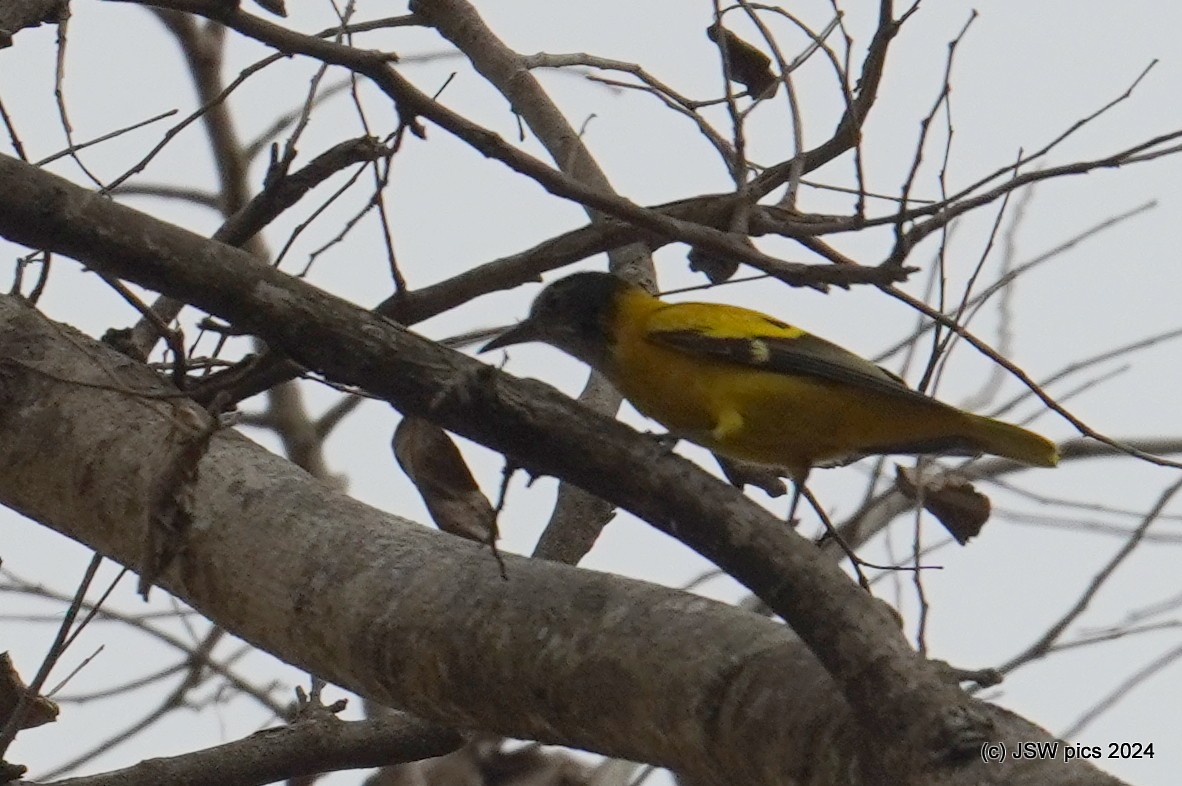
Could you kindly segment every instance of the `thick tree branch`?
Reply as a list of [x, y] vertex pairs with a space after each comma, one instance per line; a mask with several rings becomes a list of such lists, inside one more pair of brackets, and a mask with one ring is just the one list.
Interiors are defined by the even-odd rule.
[[53, 786], [157, 786], [161, 784], [182, 784], [186, 786], [263, 785], [298, 777], [346, 769], [359, 769], [411, 762], [447, 754], [463, 743], [460, 735], [402, 715], [395, 715], [361, 721], [342, 721], [330, 716], [318, 716], [313, 719], [298, 720], [291, 725], [263, 730], [243, 739], [182, 755], [148, 760], [124, 769], [54, 782]]
[[[667, 765], [711, 779], [729, 772], [746, 781], [770, 783], [786, 761], [805, 767], [812, 757], [800, 728], [847, 728], [851, 719], [832, 683], [785, 627], [748, 613], [672, 590], [542, 561], [507, 558], [508, 581], [485, 548], [374, 510], [322, 485], [289, 462], [232, 432], [215, 434], [197, 475], [193, 526], [181, 557], [159, 577], [161, 584], [224, 627], [293, 664], [340, 685], [439, 722], [570, 745]], [[146, 490], [154, 485], [177, 413], [191, 407], [146, 367], [45, 318], [15, 298], [0, 296], [0, 495], [7, 505], [127, 565], [139, 565], [147, 542]], [[817, 699], [788, 714], [796, 690], [810, 685]], [[50, 432], [55, 450], [44, 449]]]
[[[294, 469], [286, 471], [285, 489], [245, 489], [241, 473], [219, 479], [230, 487], [199, 495], [211, 505], [233, 504], [205, 512], [211, 522], [245, 521], [274, 558], [277, 543], [295, 551], [278, 576], [241, 542], [214, 542], [224, 530], [202, 532], [210, 551], [188, 554], [163, 582], [233, 631], [329, 679], [441, 722], [481, 726], [717, 775], [716, 767], [760, 781], [779, 771], [794, 742], [779, 738], [777, 687], [785, 677], [771, 652], [790, 643], [762, 627], [734, 635], [735, 612], [658, 591], [643, 602], [613, 594], [640, 584], [512, 559], [509, 582], [498, 583], [496, 563], [477, 548], [415, 530], [404, 543], [390, 542], [388, 518], [299, 479]], [[748, 586], [788, 621], [837, 682], [861, 728], [880, 737], [860, 757], [861, 766], [925, 783], [919, 776], [980, 778], [973, 745], [990, 738], [1025, 739], [1035, 731], [999, 721], [997, 711], [965, 696], [943, 670], [919, 657], [905, 642], [891, 612], [859, 589], [808, 542], [729, 487], [616, 422], [580, 410], [546, 385], [507, 377], [260, 263], [255, 257], [160, 222], [13, 159], [0, 158], [0, 233], [15, 241], [73, 256], [95, 269], [180, 298], [258, 335], [314, 371], [372, 392], [404, 410], [505, 453], [535, 473], [558, 475], [639, 515], [704, 554]], [[109, 442], [120, 424], [139, 420], [122, 417], [98, 430], [109, 472], [118, 472], [126, 489], [108, 487], [89, 529], [67, 530], [135, 565], [140, 554], [122, 540], [141, 500]], [[11, 448], [5, 439], [5, 500], [40, 520], [66, 529], [79, 511], [60, 509], [78, 493], [67, 484], [26, 500], [54, 460], [29, 448]], [[681, 678], [707, 692], [696, 694], [620, 674], [622, 651], [597, 641], [609, 631], [644, 631], [641, 658], [647, 669], [667, 669], [708, 642], [722, 644], [724, 671]], [[489, 684], [487, 659], [525, 655], [504, 638], [539, 626], [551, 631], [565, 619], [575, 628], [561, 635], [577, 645], [574, 668], [546, 646], [527, 655], [542, 662], [504, 666], [510, 684]], [[392, 613], [374, 623], [370, 601], [411, 591], [420, 582], [430, 590], [410, 619]], [[580, 694], [547, 702], [560, 719], [536, 706], [556, 689], [548, 678], [560, 673]], [[204, 483], [226, 463], [216, 452], [237, 440], [215, 440], [201, 470]], [[368, 532], [330, 530], [317, 545], [316, 528], [337, 519], [370, 523]], [[432, 635], [440, 639], [428, 672], [410, 661]], [[247, 599], [234, 597], [226, 581], [271, 585]], [[60, 421], [9, 425], [17, 433], [42, 434]], [[286, 496], [280, 514], [246, 510], [243, 504], [266, 505]], [[293, 531], [293, 518], [310, 512], [317, 525]], [[724, 709], [737, 693], [744, 695], [744, 710], [731, 716]], [[693, 643], [673, 641], [689, 619]], [[501, 623], [493, 633], [477, 623], [490, 614]], [[644, 690], [637, 706], [617, 699]], [[263, 602], [295, 617], [262, 613]], [[660, 739], [636, 737], [639, 722]], [[595, 679], [608, 680], [615, 690], [596, 690]], [[439, 678], [467, 674], [460, 686]], [[744, 668], [766, 657], [754, 676]], [[348, 553], [348, 566], [327, 556]], [[285, 478], [275, 466], [266, 480]], [[457, 626], [456, 613], [474, 615]], [[340, 641], [354, 644], [342, 655]]]
[[64, 0], [9, 0], [0, 6], [0, 49], [12, 46], [14, 34], [21, 30], [47, 23], [58, 23], [69, 17], [68, 3]]

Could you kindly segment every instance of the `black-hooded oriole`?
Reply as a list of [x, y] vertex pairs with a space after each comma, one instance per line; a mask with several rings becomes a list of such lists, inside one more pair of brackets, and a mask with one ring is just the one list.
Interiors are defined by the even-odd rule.
[[548, 343], [578, 358], [605, 375], [640, 412], [664, 425], [672, 435], [690, 440], [723, 456], [781, 468], [800, 484], [813, 467], [842, 463], [870, 454], [992, 454], [1047, 468], [1059, 461], [1055, 444], [1025, 429], [954, 408], [907, 387], [899, 377], [838, 346], [762, 313], [734, 306], [706, 303], [667, 303], [610, 273], [578, 273], [552, 283], [537, 296], [526, 319], [485, 345], [481, 351], [534, 340]]

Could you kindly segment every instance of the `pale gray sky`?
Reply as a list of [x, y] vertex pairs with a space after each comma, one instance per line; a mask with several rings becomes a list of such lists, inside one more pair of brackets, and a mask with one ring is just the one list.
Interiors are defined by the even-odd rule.
[[[1102, 157], [1181, 126], [1182, 63], [1176, 46], [1182, 8], [1164, 2], [985, 3], [956, 52], [951, 105], [954, 132], [947, 177], [951, 192], [1039, 147], [1123, 93], [1154, 59], [1160, 60], [1130, 97], [1081, 130], [1044, 160], [1044, 166]], [[1176, 295], [1182, 288], [1179, 159], [1168, 159], [1043, 184], [1028, 204], [1015, 244], [1019, 262], [1037, 255], [1107, 218], [1155, 199], [1158, 207], [1078, 246], [1019, 281], [1014, 295], [1011, 358], [1038, 380], [1070, 363], [1132, 340], [1182, 326]], [[1059, 527], [995, 521], [967, 548], [945, 547], [923, 580], [931, 609], [927, 637], [930, 654], [967, 668], [997, 665], [1024, 648], [1064, 612], [1123, 540]], [[427, 142], [408, 136], [387, 195], [402, 268], [413, 288], [527, 247], [584, 221], [583, 213], [430, 127]], [[635, 62], [688, 96], [705, 97], [721, 92], [716, 52], [704, 34], [713, 6], [676, 0], [574, 2], [498, 0], [480, 5], [488, 23], [520, 52], [583, 52]], [[613, 91], [570, 74], [542, 73], [542, 78], [621, 193], [646, 205], [729, 188], [726, 172], [696, 129], [643, 93]], [[115, 3], [81, 3], [73, 7], [65, 91], [77, 140], [171, 109], [190, 112], [195, 102], [172, 43], [143, 9]], [[868, 188], [896, 195], [911, 163], [921, 120], [941, 90], [947, 46], [969, 19], [971, 3], [946, 0], [924, 4], [895, 42], [879, 100], [865, 131], [864, 160]], [[1057, 734], [1127, 677], [1182, 643], [1176, 628], [1060, 654], [1015, 673], [992, 696]], [[1179, 348], [1165, 343], [1088, 371], [1050, 392], [1061, 395], [1084, 380], [1127, 364], [1121, 373], [1068, 401], [1071, 410], [1095, 428], [1115, 437], [1182, 435], [1177, 402]], [[760, 281], [694, 295], [766, 310], [870, 357], [905, 335], [915, 320], [904, 307], [866, 289], [823, 296]], [[1155, 742], [1153, 760], [1102, 760], [1103, 768], [1144, 786], [1173, 784], [1182, 762], [1182, 665], [1175, 663], [1128, 695], [1074, 739], [1086, 745]], [[426, 521], [419, 499], [392, 462], [387, 444], [396, 420], [387, 406], [370, 403], [344, 424], [328, 443], [329, 460], [358, 498], [384, 509]], [[21, 32], [13, 48], [0, 51], [0, 94], [33, 160], [64, 146], [53, 98], [54, 31]], [[1129, 460], [1087, 461], [1011, 477], [1013, 485], [1037, 495], [1145, 512], [1177, 472]], [[622, 515], [607, 530], [586, 565], [676, 586], [710, 567], [699, 557], [642, 523]], [[1122, 623], [1128, 613], [1180, 595], [1177, 543], [1143, 545], [1122, 567], [1074, 630], [1097, 629]], [[173, 717], [148, 735], [92, 763], [102, 770], [239, 736], [267, 720], [254, 709]], [[5, 567], [68, 591], [88, 558], [84, 550], [2, 510]], [[315, 264], [312, 280], [364, 306], [375, 304], [391, 290], [379, 238], [372, 223]], [[75, 264], [60, 260], [42, 304], [47, 312], [93, 334], [134, 319], [126, 305]], [[512, 140], [518, 128], [503, 99], [455, 59], [405, 65], [404, 73], [430, 93], [457, 71], [441, 100]], [[247, 140], [302, 101], [313, 66], [299, 59], [277, 63], [253, 79], [230, 101]], [[62, 749], [110, 728], [110, 707], [95, 702], [67, 707], [60, 722], [22, 735], [15, 752], [37, 772], [59, 761]], [[66, 661], [66, 670], [101, 643], [107, 648], [69, 687], [87, 692], [136, 672], [142, 652], [158, 652], [114, 627], [95, 627]], [[842, 107], [831, 76], [817, 57], [795, 75], [807, 147], [825, 138]], [[481, 299], [417, 328], [437, 338], [522, 317], [537, 286]], [[213, 186], [203, 132], [194, 124], [144, 172], [143, 181]], [[543, 479], [528, 489], [515, 482], [501, 527], [507, 550], [528, 551], [540, 531], [555, 484]], [[792, 154], [783, 92], [754, 114], [749, 140], [752, 161], [771, 163]], [[507, 371], [539, 377], [573, 394], [586, 376], [581, 365], [545, 347], [514, 348]], [[959, 224], [945, 254], [954, 293], [984, 252], [996, 205]], [[83, 152], [83, 161], [105, 180], [134, 164], [172, 120]], [[348, 100], [341, 95], [318, 113], [300, 147], [307, 156], [361, 130]], [[865, 472], [855, 467], [815, 473], [812, 488], [837, 517], [859, 503]], [[960, 345], [938, 391], [953, 404], [974, 393], [989, 373], [989, 363]], [[23, 673], [31, 674], [53, 631], [4, 623], [6, 641]], [[128, 203], [207, 233], [217, 226], [215, 213], [159, 200], [131, 199]], [[360, 40], [408, 55], [439, 52], [442, 44], [429, 33], [401, 29]], [[353, 207], [334, 210], [302, 238], [284, 266], [295, 273]], [[871, 264], [889, 250], [890, 232], [833, 239], [838, 250]], [[292, 0], [290, 27], [310, 32], [334, 24], [326, 4]], [[664, 287], [697, 283], [677, 245], [656, 255]], [[938, 197], [936, 172], [945, 141], [940, 117], [914, 195]], [[1062, 517], [1064, 509], [991, 489], [996, 508]], [[468, 453], [488, 494], [496, 493], [501, 461], [474, 447]], [[850, 197], [806, 189], [801, 206], [821, 212], [849, 211]], [[873, 4], [860, 2], [845, 21], [861, 48], [874, 27]], [[299, 678], [264, 656], [251, 656], [247, 669], [260, 680]], [[361, 87], [372, 124], [387, 128], [391, 111], [375, 91]], [[832, 5], [816, 0], [792, 3], [792, 12], [821, 27]], [[1080, 509], [1066, 513], [1078, 521], [1133, 526], [1137, 518]], [[1069, 423], [1043, 412], [1032, 427], [1060, 440], [1074, 435]], [[265, 54], [259, 46], [235, 41], [231, 72]], [[850, 167], [844, 158], [810, 178], [849, 185]], [[266, 234], [275, 250], [307, 211], [298, 211]], [[996, 311], [987, 308], [972, 326], [984, 339], [996, 341]], [[914, 632], [915, 594], [906, 575], [896, 589]], [[729, 601], [742, 596], [740, 587], [720, 579], [700, 591]], [[761, 246], [788, 259], [811, 260], [802, 250], [782, 241]], [[397, 13], [389, 3], [359, 2], [362, 19]], [[120, 609], [142, 611], [128, 582], [117, 595]], [[933, 237], [911, 259], [927, 268], [939, 246]], [[124, 704], [129, 719], [157, 697], [135, 694]], [[896, 523], [895, 553], [910, 549], [910, 527]], [[0, 279], [20, 250], [0, 244]], [[313, 406], [324, 409], [336, 394], [313, 388]], [[50, 168], [81, 181], [78, 168], [62, 160]], [[986, 263], [986, 282], [996, 275], [1001, 242]], [[1167, 519], [1152, 531], [1177, 536], [1178, 522]], [[1007, 378], [1000, 401], [1022, 389]], [[923, 540], [935, 543], [942, 535], [929, 525]], [[1029, 401], [1014, 417], [1040, 413]], [[871, 202], [872, 215], [890, 210], [885, 202]], [[922, 272], [907, 288], [922, 294]], [[865, 556], [886, 558], [880, 544]]]

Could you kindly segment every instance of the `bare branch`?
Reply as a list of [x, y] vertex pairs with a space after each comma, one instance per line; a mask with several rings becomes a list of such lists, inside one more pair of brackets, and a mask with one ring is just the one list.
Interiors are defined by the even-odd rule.
[[228, 782], [245, 786], [266, 784], [302, 776], [348, 769], [361, 769], [415, 761], [446, 754], [463, 742], [457, 733], [399, 714], [361, 721], [343, 721], [330, 717], [302, 720], [287, 726], [264, 730], [244, 739], [178, 756], [152, 759], [121, 770], [55, 782], [55, 786], [156, 786], [161, 783], [183, 783], [192, 786], [221, 786]]

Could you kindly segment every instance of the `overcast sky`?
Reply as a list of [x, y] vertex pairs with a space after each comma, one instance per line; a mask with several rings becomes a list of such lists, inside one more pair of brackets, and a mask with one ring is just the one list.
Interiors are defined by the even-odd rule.
[[[947, 188], [952, 192], [1042, 146], [1122, 94], [1156, 60], [1133, 94], [1072, 136], [1042, 162], [1044, 167], [1106, 156], [1181, 126], [1182, 63], [1177, 44], [1182, 8], [1165, 2], [983, 3], [955, 53]], [[1012, 238], [1015, 262], [1028, 260], [1107, 220], [1156, 200], [1157, 205], [1064, 252], [1016, 282], [1007, 354], [1036, 380], [1123, 343], [1182, 327], [1177, 294], [1182, 288], [1179, 158], [1045, 183], [1027, 200], [1016, 194], [1001, 225], [1008, 229], [1022, 201], [1022, 222]], [[1027, 516], [992, 522], [968, 548], [946, 547], [931, 558], [944, 569], [925, 573], [929, 653], [963, 667], [996, 666], [1024, 648], [1065, 612], [1124, 540], [1078, 529], [1082, 523], [1133, 527], [1178, 472], [1124, 459], [1080, 462], [1008, 477], [1023, 494], [989, 490], [996, 508]], [[409, 137], [394, 164], [388, 199], [400, 264], [413, 289], [583, 225], [584, 213], [430, 127], [427, 141]], [[499, 0], [479, 4], [487, 22], [518, 52], [583, 52], [636, 63], [689, 97], [713, 97], [721, 92], [717, 52], [703, 34], [713, 15], [711, 3], [664, 0], [584, 2]], [[644, 205], [729, 189], [730, 178], [697, 129], [643, 93], [614, 90], [566, 72], [540, 74], [619, 192]], [[77, 3], [70, 26], [65, 92], [76, 139], [90, 138], [171, 109], [189, 112], [196, 105], [174, 45], [147, 11], [118, 3]], [[948, 46], [969, 20], [972, 4], [946, 0], [922, 5], [895, 42], [877, 106], [865, 129], [864, 162], [868, 189], [896, 195], [911, 165], [919, 128], [943, 85]], [[1064, 653], [1016, 673], [990, 696], [1059, 734], [1123, 680], [1182, 644], [1176, 627]], [[1067, 401], [1071, 410], [1091, 426], [1116, 438], [1181, 435], [1179, 346], [1167, 342], [1099, 365], [1050, 391], [1061, 396], [1084, 381], [1118, 371]], [[822, 295], [764, 282], [723, 287], [694, 297], [755, 306], [872, 357], [907, 335], [916, 320], [905, 307], [867, 289]], [[1175, 662], [1141, 685], [1072, 740], [1088, 745], [1156, 743], [1154, 760], [1100, 762], [1104, 768], [1139, 785], [1174, 784], [1182, 762], [1182, 666]], [[357, 497], [383, 509], [426, 522], [420, 500], [392, 462], [388, 442], [397, 417], [387, 406], [368, 402], [336, 432], [327, 445], [329, 461]], [[24, 31], [0, 57], [0, 95], [34, 161], [65, 145], [53, 98], [54, 30]], [[430, 32], [399, 29], [359, 40], [407, 56], [402, 72], [429, 93], [447, 84], [440, 100], [512, 140], [518, 128], [503, 99], [456, 59], [413, 60], [447, 50]], [[1145, 544], [1123, 565], [1073, 631], [1118, 626], [1129, 613], [1180, 596], [1179, 544], [1171, 540]], [[711, 566], [675, 542], [623, 514], [609, 526], [585, 565], [679, 587]], [[251, 709], [178, 716], [91, 765], [95, 771], [241, 736], [267, 720]], [[0, 511], [4, 567], [68, 592], [88, 559], [86, 551], [7, 511]], [[317, 283], [368, 308], [391, 292], [380, 237], [372, 223], [317, 260], [309, 275]], [[75, 263], [59, 260], [42, 305], [49, 314], [94, 335], [135, 320], [127, 306]], [[303, 100], [313, 66], [297, 59], [278, 63], [253, 78], [231, 99], [242, 139], [250, 140]], [[67, 706], [59, 723], [21, 735], [15, 755], [36, 773], [60, 761], [62, 750], [110, 730], [108, 705], [94, 702]], [[67, 658], [67, 670], [101, 644], [107, 648], [69, 687], [87, 693], [136, 672], [141, 652], [160, 653], [119, 628], [96, 626]], [[520, 319], [538, 286], [483, 298], [415, 328], [433, 338]], [[138, 182], [214, 186], [205, 136], [196, 124], [171, 143]], [[795, 75], [807, 147], [825, 139], [842, 108], [831, 73], [816, 57]], [[555, 483], [513, 484], [501, 528], [507, 550], [529, 552], [546, 518]], [[986, 252], [997, 204], [958, 224], [944, 251], [952, 293]], [[577, 393], [587, 375], [583, 366], [547, 347], [514, 348], [506, 370]], [[167, 120], [86, 151], [81, 158], [101, 180], [111, 180], [137, 161], [174, 121]], [[749, 141], [752, 161], [773, 164], [793, 151], [784, 92], [753, 113]], [[361, 130], [343, 95], [318, 111], [300, 147], [308, 157]], [[991, 373], [990, 364], [964, 345], [955, 349], [937, 393], [954, 404], [977, 392]], [[862, 465], [815, 473], [812, 488], [836, 517], [861, 501], [867, 471]], [[19, 628], [6, 622], [4, 642], [27, 677], [52, 637], [52, 627]], [[215, 212], [171, 202], [128, 197], [127, 203], [208, 234], [220, 223]], [[283, 265], [297, 273], [353, 209], [338, 206], [299, 239]], [[913, 195], [936, 199], [946, 123], [940, 115]], [[890, 231], [832, 239], [838, 250], [868, 264], [890, 249]], [[670, 246], [656, 254], [663, 289], [701, 282], [686, 269], [684, 246]], [[311, 33], [334, 23], [326, 4], [292, 0], [288, 26]], [[1076, 435], [1069, 423], [1027, 401], [1007, 418], [1037, 417], [1030, 427], [1059, 440]], [[852, 209], [850, 196], [805, 188], [801, 209], [838, 214]], [[474, 446], [465, 450], [490, 496], [499, 484], [500, 458]], [[867, 2], [845, 16], [858, 62], [875, 20]], [[907, 612], [912, 636], [916, 598], [908, 576], [878, 585]], [[299, 678], [260, 654], [245, 663], [258, 680]], [[392, 113], [378, 93], [361, 87], [371, 123], [388, 130]], [[790, 10], [820, 28], [832, 14], [830, 2], [800, 2]], [[259, 46], [235, 40], [228, 74], [267, 54]], [[266, 234], [277, 251], [310, 208], [301, 208]], [[810, 176], [812, 181], [849, 185], [848, 157]], [[999, 342], [997, 310], [985, 309], [971, 327], [987, 341]], [[728, 601], [744, 597], [741, 587], [721, 578], [698, 590]], [[783, 240], [760, 246], [788, 260], [817, 261]], [[928, 270], [939, 247], [936, 237], [916, 249], [911, 262]], [[995, 279], [1006, 244], [999, 238], [986, 261], [982, 280]], [[360, 19], [397, 14], [388, 2], [359, 2]], [[900, 521], [891, 540], [896, 556], [910, 549], [911, 525]], [[1135, 515], [1040, 504], [1040, 498], [1119, 508]], [[790, 57], [804, 45], [785, 23], [773, 22]], [[136, 694], [121, 706], [130, 720], [159, 697]], [[0, 243], [0, 280], [23, 251]], [[310, 385], [310, 404], [322, 411], [338, 394]], [[121, 609], [143, 611], [127, 581], [116, 598]], [[50, 169], [85, 183], [76, 165], [61, 160]], [[1150, 532], [1178, 537], [1178, 521], [1167, 518]], [[994, 405], [1022, 391], [1007, 377]], [[870, 560], [889, 555], [880, 542], [865, 551]], [[906, 288], [922, 295], [926, 278], [922, 272]], [[786, 502], [753, 494], [783, 515]], [[942, 540], [938, 527], [926, 526], [925, 543]], [[872, 216], [890, 211], [889, 202], [871, 202]], [[627, 410], [638, 429], [654, 427]], [[579, 267], [603, 269], [600, 257]], [[545, 156], [529, 138], [522, 147]]]

